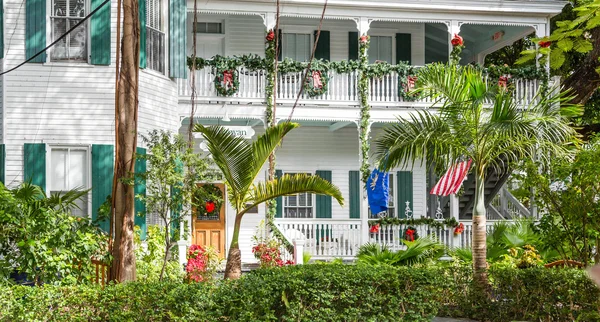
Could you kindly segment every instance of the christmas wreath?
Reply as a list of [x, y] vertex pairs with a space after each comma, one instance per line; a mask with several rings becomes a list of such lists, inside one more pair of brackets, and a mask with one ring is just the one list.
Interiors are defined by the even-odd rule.
[[399, 97], [403, 98], [404, 101], [409, 101], [416, 100], [420, 94], [412, 92], [415, 88], [418, 79], [416, 75], [403, 75], [399, 73], [398, 79], [399, 79], [398, 93]]
[[304, 85], [304, 93], [310, 97], [314, 97], [322, 95], [327, 92], [328, 84], [328, 76], [326, 71], [316, 70], [313, 69], [308, 73], [306, 81]]
[[415, 227], [411, 226], [408, 226], [404, 231], [402, 236], [405, 240], [410, 241], [414, 241], [419, 238], [419, 236]]
[[239, 75], [237, 69], [229, 69], [223, 70], [217, 69], [217, 74], [214, 79], [214, 84], [218, 94], [222, 96], [230, 96], [234, 95], [237, 91], [239, 87]]
[[218, 216], [220, 211], [223, 200], [223, 195], [221, 190], [215, 185], [211, 184], [207, 184], [198, 188], [196, 192], [196, 200], [197, 206], [198, 216]]

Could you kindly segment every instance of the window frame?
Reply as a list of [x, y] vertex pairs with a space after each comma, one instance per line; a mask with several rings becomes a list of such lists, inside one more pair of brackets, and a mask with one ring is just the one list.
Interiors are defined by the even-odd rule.
[[[288, 198], [291, 196], [295, 196], [299, 199], [299, 194], [287, 195], [282, 197], [282, 210], [281, 219], [302, 220], [312, 220], [316, 219], [316, 194], [312, 193], [304, 193], [310, 195], [311, 206], [286, 206], [287, 197]], [[300, 217], [286, 217], [286, 210], [287, 208], [297, 209], [302, 208], [311, 209], [311, 216], [302, 218]], [[292, 175], [299, 174], [316, 175], [308, 171], [283, 171], [281, 175]]]
[[[163, 76], [169, 76], [169, 37], [168, 26], [170, 17], [168, 9], [168, 1], [162, 0], [158, 0], [161, 8], [157, 11], [160, 13], [160, 25], [161, 23], [160, 30], [149, 26], [148, 21], [149, 23], [148, 14], [149, 0], [142, 0], [146, 2], [146, 22], [145, 26], [146, 30], [146, 46], [145, 50], [146, 56], [146, 68], [143, 68], [143, 70]], [[155, 32], [162, 33], [163, 39], [162, 53], [163, 59], [162, 63], [164, 67], [162, 71], [155, 69], [151, 68], [149, 50], [151, 32]]]
[[[295, 36], [299, 35], [308, 36], [308, 40], [307, 57], [309, 59], [303, 62], [307, 62], [310, 58], [311, 54], [312, 46], [314, 43], [314, 36], [312, 33], [300, 32], [293, 32], [287, 31], [287, 32], [282, 30], [282, 34], [281, 38], [282, 42], [281, 53], [281, 60], [283, 60], [287, 57], [284, 53], [286, 46], [285, 47], [286, 41], [286, 34], [294, 34]], [[296, 56], [293, 60], [298, 61], [296, 58], [298, 55], [298, 51], [296, 47], [295, 57]]]
[[87, 194], [87, 211], [84, 218], [91, 218], [92, 210], [92, 194], [91, 190], [92, 186], [92, 166], [91, 145], [79, 144], [47, 144], [46, 147], [46, 183], [45, 191], [49, 194], [55, 190], [51, 190], [52, 184], [52, 176], [51, 172], [52, 168], [52, 150], [61, 150], [67, 149], [68, 151], [73, 150], [81, 150], [85, 151], [86, 155], [86, 163], [87, 173], [85, 176], [87, 186], [80, 190], [89, 190]]
[[[79, 65], [86, 64], [90, 64], [91, 50], [91, 34], [90, 21], [89, 19], [83, 23], [86, 29], [86, 54], [84, 59], [80, 61], [78, 60], [52, 60], [52, 52], [56, 47], [56, 45], [46, 53], [46, 63], [61, 64], [74, 64]], [[54, 41], [53, 34], [53, 18], [68, 19], [75, 19], [75, 17], [70, 17], [66, 16], [62, 17], [53, 15], [53, 4], [54, 0], [46, 1], [46, 13], [47, 11], [46, 20], [46, 46]], [[84, 0], [85, 15], [82, 17], [77, 18], [83, 20], [91, 11], [91, 0]]]

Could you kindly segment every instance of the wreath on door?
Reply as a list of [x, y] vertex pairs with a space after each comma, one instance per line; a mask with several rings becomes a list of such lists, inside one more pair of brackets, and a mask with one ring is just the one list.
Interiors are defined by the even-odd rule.
[[195, 197], [198, 217], [203, 216], [218, 216], [223, 202], [223, 194], [220, 188], [213, 184], [204, 184], [206, 185], [200, 186], [196, 192]]

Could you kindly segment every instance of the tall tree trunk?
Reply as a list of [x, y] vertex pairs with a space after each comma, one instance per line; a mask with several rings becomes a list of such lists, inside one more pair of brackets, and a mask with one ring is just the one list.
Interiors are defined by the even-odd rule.
[[232, 240], [227, 258], [225, 273], [225, 279], [239, 279], [241, 276], [241, 252], [239, 248], [239, 235], [241, 224], [242, 216], [236, 215]]
[[112, 196], [115, 202], [114, 215], [115, 224], [114, 245], [112, 250], [113, 260], [111, 271], [111, 280], [122, 282], [136, 280], [134, 245], [134, 187], [128, 183], [133, 181], [135, 158], [135, 152], [137, 141], [137, 121], [138, 95], [140, 35], [138, 0], [123, 0], [123, 34], [121, 50], [121, 65], [118, 89], [118, 112], [116, 116], [117, 128], [117, 152], [115, 160], [116, 186]]
[[483, 176], [476, 175], [476, 188], [473, 212], [473, 230], [472, 249], [473, 259], [474, 281], [481, 286], [486, 286], [488, 283], [487, 275], [486, 246], [486, 223], [485, 194], [485, 181]]

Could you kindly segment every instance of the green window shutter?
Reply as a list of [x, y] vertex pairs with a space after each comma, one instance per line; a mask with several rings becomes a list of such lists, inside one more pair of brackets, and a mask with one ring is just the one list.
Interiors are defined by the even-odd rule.
[[[91, 171], [92, 177], [92, 220], [95, 221], [98, 217], [98, 211], [102, 204], [106, 201], [108, 197], [112, 195], [112, 188], [114, 173], [114, 145], [92, 145], [92, 167]], [[110, 219], [105, 219], [99, 222], [100, 228], [106, 232], [109, 232]]]
[[46, 189], [46, 145], [43, 143], [24, 143], [24, 181], [29, 182], [40, 187], [45, 191]]
[[4, 58], [4, 32], [3, 28], [4, 24], [3, 17], [3, 0], [0, 0], [0, 59], [3, 58]]
[[277, 34], [278, 43], [277, 52], [277, 58], [280, 62], [283, 58], [282, 57], [282, 52], [283, 44], [282, 40], [283, 38], [283, 34], [281, 29], [278, 29]]
[[349, 32], [348, 43], [349, 48], [348, 55], [348, 59], [351, 60], [358, 60], [359, 52], [359, 45], [358, 43], [359, 39], [358, 32]]
[[[332, 218], [332, 197], [320, 194], [316, 196], [316, 218]], [[330, 182], [332, 181], [332, 171], [324, 170], [316, 170], [316, 175]]]
[[[111, 45], [111, 7], [110, 2], [107, 3], [97, 12], [90, 18], [91, 40], [91, 64], [96, 65], [110, 65]], [[91, 10], [95, 10], [98, 6], [102, 4], [103, 0], [91, 0]]]
[[[328, 61], [330, 60], [330, 32], [328, 31], [321, 30], [319, 38], [319, 41], [315, 50], [315, 58], [318, 59], [322, 59]], [[316, 40], [317, 32], [317, 31], [314, 31], [314, 36]]]
[[396, 183], [397, 189], [396, 193], [397, 197], [397, 202], [396, 206], [399, 219], [400, 218], [406, 218], [405, 214], [406, 202], [410, 202], [409, 206], [412, 210], [414, 209], [413, 202], [413, 175], [411, 171], [398, 171], [396, 177]]
[[6, 145], [4, 144], [0, 144], [0, 182], [4, 184], [6, 184], [6, 175], [5, 171], [6, 161]]
[[[135, 225], [140, 227], [140, 236], [143, 241], [146, 237], [146, 206], [145, 201], [139, 200], [136, 196], [135, 200], [135, 217], [134, 221]], [[146, 196], [146, 180], [136, 175], [134, 188], [134, 195], [137, 196], [139, 195]], [[141, 158], [136, 158], [135, 162], [135, 166], [134, 173], [137, 174], [146, 172], [147, 168], [146, 160]], [[146, 149], [144, 148], [137, 147], [135, 152], [139, 155], [146, 155]]]
[[140, 57], [139, 68], [147, 68], [146, 49], [146, 0], [139, 0], [138, 3], [139, 12], [140, 28]]
[[[283, 208], [283, 197], [277, 197], [276, 200], [276, 211], [275, 218], [282, 218]], [[280, 178], [284, 175], [283, 174], [282, 170], [276, 170], [275, 172], [275, 176], [276, 178]]]
[[171, 78], [179, 78], [183, 79], [187, 78], [187, 64], [186, 31], [187, 19], [186, 0], [170, 0], [169, 4], [169, 73]]
[[349, 203], [350, 219], [360, 219], [360, 188], [361, 190], [360, 181], [360, 171], [349, 171]]
[[[25, 58], [28, 59], [32, 57], [46, 47], [46, 0], [26, 0], [26, 11], [25, 42]], [[46, 61], [46, 54], [42, 53], [30, 62], [38, 63], [42, 63]]]
[[399, 64], [401, 62], [405, 62], [410, 65], [412, 63], [411, 44], [411, 34], [397, 33], [396, 36], [396, 64]]

